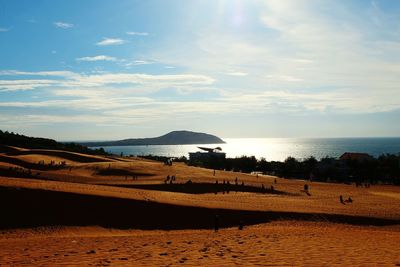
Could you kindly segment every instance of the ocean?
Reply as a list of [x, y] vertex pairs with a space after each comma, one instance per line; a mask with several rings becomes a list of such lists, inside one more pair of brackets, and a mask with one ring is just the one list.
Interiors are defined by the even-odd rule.
[[198, 146], [215, 148], [219, 146], [227, 155], [227, 157], [254, 156], [258, 158], [264, 158], [269, 161], [282, 161], [291, 156], [299, 159], [303, 159], [311, 156], [320, 159], [326, 156], [333, 157], [338, 157], [345, 152], [364, 152], [376, 157], [386, 153], [396, 154], [400, 153], [400, 137], [395, 138], [222, 138], [227, 144], [178, 145], [131, 146], [115, 146], [103, 147], [108, 152], [118, 154], [122, 153], [125, 155], [134, 155], [138, 156], [151, 154], [160, 156], [177, 157], [184, 156], [188, 157], [188, 153], [199, 151]]

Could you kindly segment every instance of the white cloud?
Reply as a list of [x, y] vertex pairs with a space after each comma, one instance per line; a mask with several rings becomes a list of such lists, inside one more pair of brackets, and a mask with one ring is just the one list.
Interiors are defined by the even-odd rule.
[[150, 34], [146, 32], [134, 32], [130, 31], [125, 33], [128, 35], [137, 36], [147, 36]]
[[229, 72], [224, 74], [231, 76], [246, 76], [249, 74], [245, 72], [235, 71], [233, 72]]
[[114, 57], [103, 55], [97, 55], [99, 56], [88, 57], [90, 56], [78, 58], [75, 60], [80, 61], [90, 61], [88, 62], [97, 61], [114, 61], [118, 60]]
[[281, 82], [279, 81], [286, 82], [302, 82], [303, 80], [304, 79], [294, 77], [289, 75], [276, 74], [274, 75], [266, 75], [265, 77], [270, 81], [276, 81]]
[[116, 45], [120, 45], [125, 43], [126, 41], [122, 39], [116, 38], [103, 38], [103, 40], [98, 42], [98, 43], [95, 44], [101, 46]]
[[58, 84], [56, 81], [52, 80], [44, 80], [46, 79], [40, 80], [26, 79], [24, 80], [0, 80], [0, 92], [9, 91], [28, 90], [32, 90], [38, 88], [48, 87], [49, 86]]
[[55, 22], [53, 23], [57, 28], [68, 29], [74, 27], [74, 24], [65, 22], [57, 21], [59, 22]]
[[134, 60], [134, 61], [126, 63], [125, 66], [129, 67], [130, 66], [144, 65], [153, 64], [154, 62], [146, 60]]
[[7, 28], [0, 27], [0, 32], [6, 32], [10, 30]]
[[101, 87], [107, 85], [116, 85], [120, 84], [141, 85], [155, 88], [191, 86], [201, 86], [213, 84], [215, 80], [208, 76], [196, 74], [155, 75], [136, 73], [105, 73], [81, 74], [68, 71], [52, 71], [30, 72], [12, 70], [7, 71], [0, 71], [0, 76], [44, 76], [58, 78], [56, 79], [28, 79], [0, 80], [0, 90], [4, 91], [27, 90], [43, 87], [51, 86], [56, 87], [64, 87], [68, 88], [75, 87]]

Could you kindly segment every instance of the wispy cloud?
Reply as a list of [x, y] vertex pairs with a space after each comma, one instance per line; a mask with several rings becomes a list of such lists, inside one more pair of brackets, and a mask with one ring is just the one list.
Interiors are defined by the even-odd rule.
[[0, 27], [0, 32], [5, 32], [9, 31], [9, 28]]
[[134, 61], [126, 63], [125, 66], [129, 67], [130, 66], [145, 65], [151, 64], [155, 63], [153, 61], [145, 60], [134, 60]]
[[55, 22], [53, 24], [58, 28], [66, 29], [74, 27], [74, 24], [60, 21]]
[[272, 75], [268, 75], [264, 76], [268, 79], [268, 81], [288, 82], [300, 82], [304, 81], [303, 79], [294, 77], [294, 76], [278, 74], [273, 75], [271, 74]]
[[[18, 79], [10, 80], [0, 80], [0, 91], [30, 90], [40, 87], [47, 87], [51, 85], [55, 87], [64, 87], [68, 88], [81, 87], [100, 87], [108, 85], [128, 84], [129, 85], [143, 85], [151, 87], [165, 88], [172, 87], [208, 85], [213, 84], [215, 80], [208, 76], [196, 74], [155, 75], [136, 73], [106, 73], [82, 74], [66, 71], [54, 71], [32, 72], [17, 71], [13, 70], [11, 71], [0, 71], [0, 75], [17, 76]], [[53, 77], [58, 79], [24, 79], [24, 77], [18, 78], [18, 76], [36, 76]]]
[[245, 72], [235, 71], [233, 72], [229, 72], [225, 73], [226, 75], [233, 76], [246, 76], [249, 74]]
[[99, 56], [94, 56], [90, 57], [90, 56], [78, 58], [75, 60], [80, 61], [86, 61], [90, 62], [95, 61], [114, 61], [118, 60], [114, 57], [103, 55], [97, 55]]
[[122, 39], [118, 38], [103, 38], [103, 40], [96, 43], [96, 45], [103, 46], [116, 45], [120, 45], [125, 43], [126, 41]]
[[137, 32], [129, 31], [125, 33], [128, 35], [137, 36], [147, 36], [150, 34], [146, 32]]

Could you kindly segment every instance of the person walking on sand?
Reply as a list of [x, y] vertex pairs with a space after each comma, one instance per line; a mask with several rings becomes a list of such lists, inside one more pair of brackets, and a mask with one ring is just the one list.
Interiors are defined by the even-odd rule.
[[242, 219], [241, 221], [240, 219], [239, 224], [238, 230], [243, 230], [244, 226], [244, 223]]
[[340, 194], [340, 203], [345, 204], [343, 198], [342, 194], [341, 196]]
[[214, 228], [215, 232], [218, 232], [219, 228], [219, 216], [216, 214], [214, 218]]

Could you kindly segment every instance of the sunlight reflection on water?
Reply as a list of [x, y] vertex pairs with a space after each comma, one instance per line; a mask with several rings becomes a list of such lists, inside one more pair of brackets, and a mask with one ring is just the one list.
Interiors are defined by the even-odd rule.
[[[292, 156], [301, 159], [313, 156], [319, 159], [326, 156], [337, 157], [346, 152], [363, 152], [368, 153], [374, 156], [378, 156], [384, 153], [400, 153], [400, 138], [315, 138], [311, 139], [283, 138], [224, 138], [227, 144], [204, 144], [198, 146], [213, 147], [220, 146], [225, 153], [227, 153], [227, 157], [239, 157], [243, 155], [252, 156], [259, 158], [264, 157], [269, 161], [274, 160], [280, 161], [285, 160], [288, 156]], [[124, 155], [146, 155], [150, 154], [154, 155], [176, 157], [184, 156], [188, 157], [188, 153], [199, 151], [196, 145], [158, 145], [154, 146], [117, 146], [103, 147], [106, 151], [117, 154], [124, 153]]]

